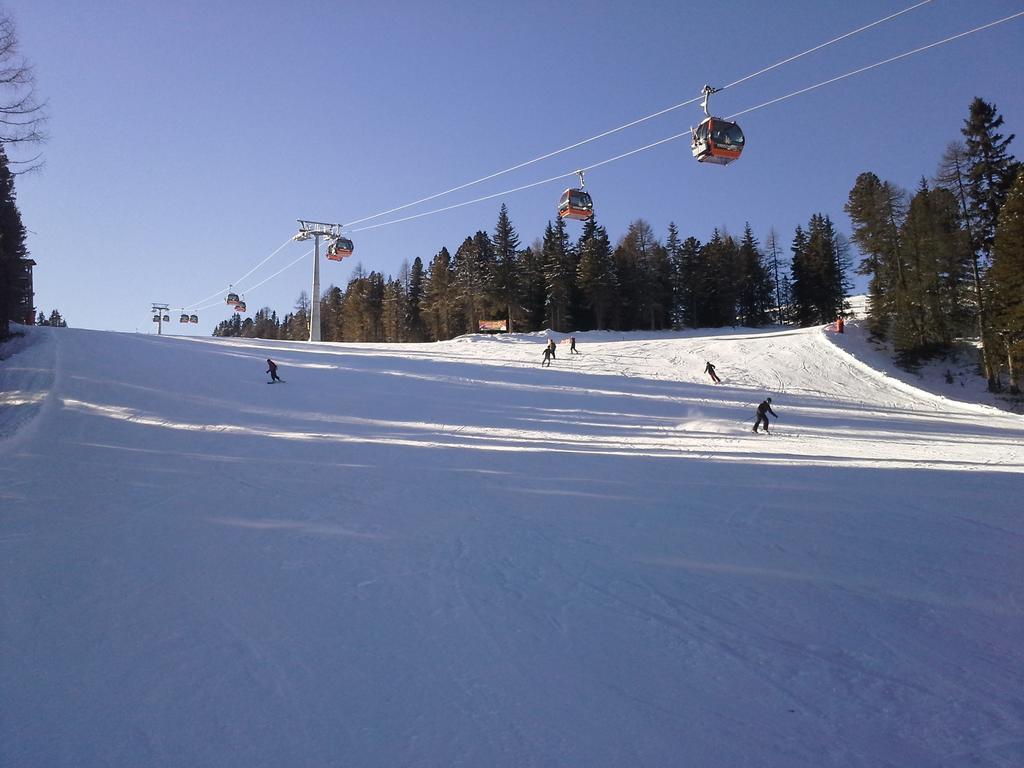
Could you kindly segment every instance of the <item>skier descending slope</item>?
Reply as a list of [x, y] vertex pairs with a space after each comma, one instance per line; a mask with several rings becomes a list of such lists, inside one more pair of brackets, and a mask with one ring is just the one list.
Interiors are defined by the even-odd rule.
[[271, 381], [267, 383], [283, 382], [283, 380], [278, 376], [277, 371], [277, 364], [269, 358], [267, 360], [268, 368], [266, 372], [271, 375]]
[[717, 375], [715, 371], [715, 367], [710, 361], [706, 361], [706, 366], [704, 370], [705, 373], [708, 373], [711, 378], [716, 384], [721, 383], [721, 379]]
[[769, 397], [757, 407], [757, 417], [752, 431], [758, 433], [758, 428], [763, 420], [764, 426], [764, 432], [769, 435], [767, 413], [771, 413], [777, 420], [778, 416], [772, 409], [771, 406], [772, 399]]

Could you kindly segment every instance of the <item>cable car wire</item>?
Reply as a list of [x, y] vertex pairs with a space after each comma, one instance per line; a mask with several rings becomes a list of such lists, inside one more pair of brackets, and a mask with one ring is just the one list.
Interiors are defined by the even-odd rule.
[[847, 38], [890, 20], [933, 1], [934, 0], [923, 0], [914, 5], [847, 33], [800, 53], [778, 62], [756, 72], [741, 78], [717, 89], [719, 91], [723, 91], [786, 64]]
[[[308, 257], [314, 252], [312, 248], [307, 251], [277, 271], [268, 276], [259, 282], [254, 284], [240, 293], [251, 292], [260, 287], [278, 275], [294, 266], [304, 259]], [[197, 311], [217, 307], [223, 305], [223, 300], [219, 298], [222, 293], [214, 294], [219, 299], [204, 307], [195, 307]]]
[[239, 284], [282, 250], [294, 240], [290, 238], [283, 243], [273, 252], [243, 276], [235, 281], [235, 284]]
[[875, 63], [865, 66], [844, 74], [771, 100], [730, 115], [727, 119], [732, 119], [764, 107], [833, 83], [938, 46], [998, 25], [1017, 18], [1024, 15], [1024, 10], [1017, 13], [975, 28], [917, 48]]
[[[208, 309], [221, 303], [225, 288], [222, 288], [215, 293], [211, 294], [205, 298], [182, 307], [180, 309]], [[275, 256], [279, 254], [285, 246], [292, 242], [291, 237], [276, 248], [272, 253], [243, 275], [238, 280], [228, 284], [228, 290], [235, 284], [241, 282]], [[205, 307], [199, 305], [214, 299], [221, 299]]]
[[[566, 146], [480, 178], [393, 208], [352, 221], [342, 225], [347, 228], [383, 216], [388, 215], [498, 177], [550, 158], [608, 136], [701, 100], [702, 95], [666, 108]], [[922, 0], [913, 5], [796, 54], [732, 82], [719, 89], [723, 90], [738, 85], [765, 73], [888, 21], [934, 1]], [[362, 231], [368, 228], [363, 228], [352, 231]], [[404, 221], [409, 219], [399, 219], [396, 221]]]
[[[354, 232], [363, 231], [403, 222], [463, 207], [546, 184], [576, 175], [579, 170], [588, 171], [692, 134], [689, 130], [682, 132], [576, 170], [525, 185], [436, 209], [355, 229]], [[1024, 10], [1017, 13], [895, 56], [857, 69], [738, 112], [728, 117], [730, 120], [737, 117], [855, 75], [939, 46], [1012, 20], [1024, 15]]]
[[251, 292], [288, 269], [301, 262], [313, 253], [313, 249], [312, 248], [288, 264], [259, 282], [251, 286], [246, 291]]

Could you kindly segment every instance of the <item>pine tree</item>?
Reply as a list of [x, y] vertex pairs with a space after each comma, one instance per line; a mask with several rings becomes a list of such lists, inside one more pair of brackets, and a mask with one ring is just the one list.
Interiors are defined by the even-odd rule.
[[31, 298], [24, 295], [21, 281], [28, 253], [25, 243], [26, 233], [16, 201], [13, 175], [10, 170], [4, 146], [0, 143], [0, 340], [9, 336], [9, 322], [12, 318], [21, 323], [27, 322], [31, 315]]
[[364, 308], [367, 315], [367, 324], [369, 328], [369, 341], [380, 343], [386, 340], [384, 321], [385, 280], [383, 274], [372, 270], [367, 277], [366, 303]]
[[1019, 172], [1000, 212], [992, 256], [992, 264], [989, 274], [995, 332], [1008, 365], [1011, 392], [1018, 394], [1021, 390], [1021, 371], [1024, 366], [1024, 172]]
[[303, 290], [299, 296], [294, 307], [295, 311], [292, 314], [283, 338], [294, 340], [308, 340], [310, 336], [309, 332], [310, 318], [310, 302], [309, 295]]
[[819, 295], [817, 300], [818, 314], [818, 322], [830, 322], [839, 316], [843, 311], [847, 282], [844, 276], [848, 261], [845, 252], [845, 244], [836, 231], [828, 215], [816, 214], [811, 217], [808, 230], [810, 247], [815, 256]]
[[442, 248], [434, 257], [430, 264], [424, 290], [423, 308], [427, 325], [435, 340], [445, 340], [453, 337], [460, 322], [461, 315], [457, 304], [458, 300], [452, 265], [452, 260], [447, 248]]
[[617, 330], [633, 330], [641, 327], [644, 317], [644, 304], [647, 287], [647, 276], [644, 270], [644, 265], [637, 252], [636, 243], [629, 243], [626, 236], [622, 236], [613, 251], [613, 258], [615, 265], [616, 282], [619, 290], [619, 297], [617, 303]]
[[934, 330], [938, 311], [938, 270], [934, 262], [934, 253], [930, 243], [932, 219], [926, 183], [922, 180], [920, 187], [911, 200], [900, 234], [903, 245], [905, 279], [907, 288], [905, 296], [905, 309], [921, 321], [914, 327], [915, 339], [898, 339], [896, 345], [897, 351], [904, 355], [912, 354], [916, 358], [929, 347], [930, 331]]
[[[593, 326], [599, 330], [606, 330], [613, 311], [617, 293], [615, 266], [607, 231], [596, 223], [596, 216], [585, 223], [578, 249], [580, 257], [577, 269], [577, 282], [581, 295], [581, 306], [589, 311], [593, 318]], [[586, 330], [588, 324], [580, 324], [579, 329]]]
[[773, 226], [769, 231], [766, 243], [768, 264], [775, 289], [776, 322], [781, 325], [787, 320], [786, 306], [791, 293], [789, 280], [784, 269], [780, 274], [780, 258], [781, 250], [778, 243], [778, 235]]
[[773, 298], [774, 284], [764, 265], [762, 255], [749, 223], [745, 225], [743, 238], [739, 245], [737, 283], [737, 312], [741, 324], [748, 327], [760, 326], [767, 322], [768, 310]]
[[520, 305], [522, 291], [521, 286], [522, 278], [519, 261], [519, 238], [509, 218], [507, 206], [503, 203], [500, 208], [493, 241], [494, 260], [490, 281], [490, 287], [495, 305], [502, 308], [502, 314], [507, 322], [507, 327], [510, 332], [518, 325], [518, 309]]
[[563, 220], [559, 217], [553, 225], [549, 222], [545, 230], [541, 256], [545, 283], [545, 322], [550, 329], [558, 331], [567, 331], [571, 320], [569, 309], [575, 276], [572, 270], [572, 262], [568, 238]]
[[931, 190], [923, 179], [911, 203], [903, 227], [902, 238], [906, 244], [908, 272], [908, 287], [911, 292], [911, 304], [921, 317], [922, 353], [937, 347], [948, 346], [966, 323], [962, 288], [966, 285], [970, 262], [970, 247], [967, 232], [961, 228], [957, 201], [949, 191], [940, 187]]
[[791, 246], [792, 258], [791, 262], [792, 286], [792, 309], [796, 322], [801, 326], [808, 326], [815, 323], [815, 314], [813, 301], [815, 294], [814, 273], [807, 235], [802, 227], [798, 225], [795, 231]]
[[729, 233], [715, 228], [711, 238], [703, 247], [698, 287], [701, 292], [705, 315], [701, 322], [702, 326], [717, 327], [737, 325], [737, 304], [738, 292], [737, 275], [739, 271], [739, 245]]
[[407, 340], [404, 335], [405, 319], [407, 312], [407, 304], [405, 291], [400, 279], [385, 280], [382, 311], [383, 341], [390, 343], [403, 342]]
[[715, 228], [709, 241], [701, 245], [693, 266], [692, 277], [692, 288], [694, 299], [693, 313], [694, 317], [693, 327], [720, 327], [731, 323], [730, 316], [732, 308], [729, 295], [731, 289], [726, 286], [722, 271], [726, 264], [725, 239], [720, 231]]
[[650, 268], [651, 288], [651, 296], [648, 311], [651, 330], [659, 330], [671, 328], [673, 324], [672, 317], [674, 307], [673, 294], [673, 281], [672, 268], [667, 249], [656, 238], [653, 243], [648, 263]]
[[[995, 104], [990, 105], [978, 97], [971, 102], [969, 115], [961, 131], [965, 138], [967, 169], [967, 188], [968, 206], [975, 246], [980, 254], [981, 270], [981, 282], [984, 283], [984, 271], [990, 260], [1000, 211], [1020, 166], [1009, 152], [1008, 147], [1014, 138], [1013, 134], [1005, 138], [997, 131], [1003, 124], [1003, 117], [998, 114]], [[983, 351], [987, 349], [992, 332], [982, 298], [979, 304]], [[991, 391], [1000, 387], [993, 362], [983, 353], [982, 362], [988, 369], [986, 373]]]
[[674, 222], [669, 222], [668, 233], [665, 244], [665, 249], [668, 259], [670, 273], [671, 303], [669, 315], [672, 328], [681, 329], [685, 323], [683, 308], [684, 285], [682, 281], [683, 275], [683, 270], [682, 266], [683, 254], [682, 244], [678, 230]]
[[535, 240], [534, 244], [524, 250], [521, 257], [521, 261], [523, 276], [523, 294], [521, 310], [527, 326], [520, 330], [531, 331], [537, 331], [543, 329], [545, 323], [547, 291], [544, 269], [543, 252], [543, 243], [539, 240]]
[[994, 367], [991, 361], [986, 341], [987, 313], [985, 292], [982, 283], [981, 250], [979, 246], [979, 228], [972, 215], [968, 195], [968, 180], [970, 164], [966, 145], [961, 142], [951, 142], [946, 149], [936, 175], [936, 182], [955, 198], [960, 216], [960, 223], [966, 233], [967, 247], [970, 257], [970, 282], [973, 302], [964, 297], [963, 306], [974, 314], [975, 328], [980, 346], [979, 352], [982, 372], [992, 389], [995, 385]]
[[647, 328], [652, 330], [667, 327], [671, 324], [670, 315], [672, 307], [672, 279], [668, 253], [656, 238], [650, 225], [641, 218], [631, 223], [626, 233], [615, 248], [614, 255], [623, 309], [623, 329]]
[[339, 287], [332, 285], [322, 293], [320, 312], [321, 334], [321, 341], [339, 341], [344, 338], [343, 325], [343, 314], [344, 294]]
[[279, 335], [279, 329], [275, 313], [268, 307], [263, 307], [254, 314], [254, 330], [256, 338], [267, 339], [277, 339]]
[[409, 271], [409, 279], [407, 291], [407, 312], [405, 324], [408, 339], [413, 342], [422, 342], [427, 340], [426, 330], [422, 314], [422, 304], [424, 299], [426, 284], [426, 278], [422, 261], [420, 257], [416, 257]]
[[362, 265], [357, 264], [345, 289], [342, 310], [341, 324], [344, 332], [342, 339], [348, 342], [368, 342], [373, 340], [373, 322], [372, 317], [369, 276]]
[[1000, 210], [1012, 185], [1019, 165], [1007, 149], [1015, 137], [1013, 134], [1005, 138], [997, 131], [1003, 124], [1003, 117], [997, 113], [996, 106], [976, 97], [970, 106], [970, 113], [961, 132], [965, 137], [968, 166], [967, 187], [972, 218], [977, 224], [978, 245], [986, 256], [990, 255]]
[[291, 340], [290, 332], [293, 322], [293, 313], [286, 313], [281, 320], [279, 324], [279, 329], [278, 338], [282, 340]]
[[490, 296], [490, 279], [494, 271], [495, 258], [493, 245], [488, 234], [479, 230], [473, 237], [467, 237], [454, 255], [452, 266], [459, 298], [463, 324], [458, 330], [459, 334], [477, 332], [480, 319], [489, 319], [493, 302]]
[[845, 298], [844, 257], [841, 252], [842, 245], [828, 216], [820, 214], [813, 214], [806, 231], [799, 226], [793, 242], [792, 279], [792, 295], [793, 309], [797, 320], [803, 327], [832, 321], [841, 314]]
[[905, 214], [906, 206], [904, 193], [892, 184], [881, 181], [874, 173], [862, 173], [858, 177], [843, 209], [849, 214], [853, 227], [852, 239], [864, 256], [857, 270], [860, 274], [870, 275], [869, 290], [870, 315], [868, 323], [871, 334], [879, 338], [886, 338], [891, 334], [893, 324], [899, 318], [903, 324], [914, 321], [905, 310], [907, 288], [903, 266], [899, 232]]
[[[479, 229], [473, 237], [473, 249], [477, 263], [477, 269], [481, 278], [480, 295], [476, 300], [480, 310], [480, 314], [477, 319], [492, 319], [496, 316], [500, 317], [504, 313], [496, 307], [495, 290], [493, 282], [496, 272], [497, 259], [493, 242], [488, 233]], [[479, 325], [475, 321], [465, 329], [473, 334], [479, 330]]]
[[699, 327], [702, 314], [702, 297], [699, 289], [700, 277], [703, 261], [703, 247], [699, 240], [691, 236], [683, 241], [680, 247], [675, 283], [676, 300], [682, 325], [693, 328]]
[[221, 321], [214, 329], [212, 335], [216, 337], [234, 338], [241, 337], [242, 333], [242, 323], [241, 316], [236, 312], [227, 320]]
[[850, 254], [850, 244], [846, 236], [835, 230], [829, 217], [826, 217], [829, 226], [834, 233], [832, 249], [836, 259], [835, 274], [835, 281], [833, 285], [833, 300], [837, 310], [837, 314], [844, 314], [849, 308], [847, 300], [853, 287], [851, 276], [853, 272], [853, 266]]

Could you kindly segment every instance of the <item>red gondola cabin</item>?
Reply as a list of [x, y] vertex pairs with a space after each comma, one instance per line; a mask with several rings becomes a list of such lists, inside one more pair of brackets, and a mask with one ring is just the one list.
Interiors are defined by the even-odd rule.
[[339, 261], [348, 256], [352, 255], [354, 248], [353, 242], [347, 238], [341, 237], [334, 241], [328, 248], [326, 256], [328, 260]]
[[580, 189], [570, 188], [563, 193], [558, 204], [558, 213], [564, 219], [571, 219], [584, 221], [590, 219], [594, 215], [592, 199], [588, 193]]
[[738, 124], [715, 117], [708, 117], [693, 131], [691, 144], [693, 155], [699, 162], [706, 162], [725, 165], [739, 158], [744, 146], [745, 138]]

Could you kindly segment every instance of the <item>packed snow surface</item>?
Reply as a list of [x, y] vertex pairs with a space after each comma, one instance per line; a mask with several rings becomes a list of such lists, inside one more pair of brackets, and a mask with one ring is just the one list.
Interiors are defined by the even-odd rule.
[[[632, 334], [577, 333], [579, 355], [560, 342], [553, 366], [539, 367], [546, 334], [464, 338], [421, 346], [189, 339], [34, 327], [0, 364], [0, 765], [7, 766], [487, 766], [901, 767], [1024, 766], [1024, 417], [963, 399], [969, 389], [959, 380], [928, 392], [878, 363], [855, 322], [841, 338], [820, 329]], [[772, 436], [751, 434], [755, 406], [772, 396]], [[267, 386], [267, 357], [275, 359], [286, 383]], [[702, 370], [713, 361], [724, 383], [714, 386]]]

